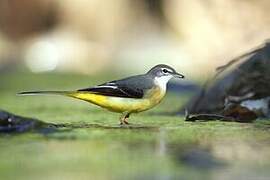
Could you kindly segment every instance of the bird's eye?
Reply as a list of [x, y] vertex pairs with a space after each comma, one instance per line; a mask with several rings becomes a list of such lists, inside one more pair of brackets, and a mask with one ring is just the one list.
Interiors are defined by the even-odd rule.
[[166, 69], [163, 69], [162, 71], [163, 73], [167, 73], [170, 72]]

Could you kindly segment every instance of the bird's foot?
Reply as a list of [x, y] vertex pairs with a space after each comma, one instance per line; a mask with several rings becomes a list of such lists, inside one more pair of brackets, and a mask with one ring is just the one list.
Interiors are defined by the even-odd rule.
[[125, 120], [123, 122], [127, 125], [129, 125], [129, 123], [127, 119], [123, 119]]
[[130, 115], [130, 113], [126, 113], [128, 112], [125, 113], [124, 112], [120, 118], [120, 125], [129, 125], [128, 119]]
[[121, 120], [120, 123], [121, 126], [126, 125], [130, 125], [130, 124], [127, 119], [123, 119], [125, 120]]

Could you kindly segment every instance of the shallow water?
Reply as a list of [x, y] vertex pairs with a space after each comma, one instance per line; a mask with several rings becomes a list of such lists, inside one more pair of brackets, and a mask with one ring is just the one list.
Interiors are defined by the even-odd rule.
[[[1, 177], [5, 179], [91, 179], [193, 179], [236, 179], [240, 178], [247, 179], [254, 177], [261, 179], [267, 179], [270, 175], [269, 169], [270, 165], [269, 160], [270, 155], [269, 136], [257, 130], [252, 130], [248, 133], [227, 136], [223, 131], [220, 136], [217, 130], [222, 130], [222, 124], [216, 123], [209, 125], [192, 125], [184, 123], [179, 127], [145, 128], [125, 128], [114, 126], [112, 128], [91, 126], [89, 124], [78, 127], [78, 123], [71, 131], [69, 127], [63, 127], [63, 131], [56, 132], [44, 135], [37, 133], [29, 133], [18, 135], [14, 135], [2, 134], [0, 142], [0, 159], [1, 157], [0, 167]], [[238, 124], [233, 127], [237, 128]], [[185, 131], [181, 131], [184, 127]], [[65, 131], [66, 128], [70, 130]]]

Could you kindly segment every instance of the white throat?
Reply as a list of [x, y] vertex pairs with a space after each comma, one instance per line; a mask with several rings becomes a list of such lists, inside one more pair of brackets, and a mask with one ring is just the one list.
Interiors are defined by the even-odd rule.
[[166, 89], [168, 81], [173, 77], [172, 75], [168, 75], [168, 76], [155, 77], [155, 81], [154, 79], [156, 85], [158, 85], [160, 87], [162, 91], [166, 92]]

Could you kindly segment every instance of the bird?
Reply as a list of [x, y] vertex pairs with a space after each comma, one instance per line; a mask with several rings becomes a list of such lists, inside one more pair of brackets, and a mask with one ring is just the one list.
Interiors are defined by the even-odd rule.
[[110, 81], [99, 85], [86, 88], [80, 89], [73, 91], [27, 91], [18, 93], [18, 95], [42, 95], [46, 94], [61, 95], [70, 97], [86, 101], [106, 109], [113, 112], [121, 113], [120, 119], [120, 125], [129, 125], [128, 119], [132, 113], [137, 113], [148, 110], [154, 107], [159, 104], [164, 97], [166, 93], [167, 85], [168, 81], [174, 77], [177, 78], [183, 79], [185, 76], [175, 71], [176, 70], [169, 66], [164, 64], [159, 64], [151, 68], [146, 74], [137, 75], [117, 80]]

